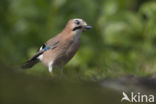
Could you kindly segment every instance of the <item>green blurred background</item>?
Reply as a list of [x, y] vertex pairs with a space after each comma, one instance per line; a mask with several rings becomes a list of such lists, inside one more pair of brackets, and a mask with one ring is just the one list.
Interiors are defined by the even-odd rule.
[[[20, 103], [25, 104], [40, 104], [65, 103], [69, 104], [73, 102], [75, 104], [104, 104], [104, 102], [111, 104], [120, 104], [121, 93], [99, 86], [99, 82], [93, 82], [91, 81], [99, 80], [110, 77], [116, 78], [121, 76], [132, 75], [141, 76], [154, 75], [156, 72], [156, 0], [0, 0], [0, 74], [0, 104], [16, 104]], [[88, 31], [84, 32], [81, 38], [81, 45], [80, 49], [73, 59], [64, 67], [64, 75], [60, 76], [56, 69], [53, 70], [56, 76], [53, 80], [49, 74], [48, 69], [40, 63], [29, 70], [22, 70], [18, 67], [35, 54], [37, 50], [45, 41], [54, 36], [62, 30], [67, 22], [70, 18], [83, 18], [88, 24], [93, 26], [94, 28]], [[131, 82], [136, 81], [135, 77]], [[126, 80], [128, 83], [131, 79]]]
[[[65, 74], [70, 75], [74, 73], [82, 78], [89, 78], [100, 79], [106, 76], [118, 76], [128, 74], [143, 75], [147, 75], [156, 72], [156, 28], [156, 0], [1, 0], [0, 3], [0, 62], [2, 69], [12, 68], [16, 68], [22, 64], [28, 59], [33, 56], [36, 51], [45, 41], [54, 36], [62, 30], [69, 19], [74, 18], [83, 18], [89, 24], [95, 27], [91, 30], [84, 32], [81, 38], [81, 47], [79, 51], [76, 55], [66, 66], [64, 72]], [[48, 74], [48, 69], [41, 64], [39, 64], [29, 70], [25, 72], [31, 74], [43, 75]]]

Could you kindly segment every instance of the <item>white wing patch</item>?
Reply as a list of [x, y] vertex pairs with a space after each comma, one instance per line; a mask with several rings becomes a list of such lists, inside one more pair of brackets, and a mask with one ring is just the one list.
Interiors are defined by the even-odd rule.
[[39, 51], [43, 50], [44, 47], [45, 49], [45, 45], [42, 45], [39, 49]]
[[[42, 51], [45, 47], [45, 44], [43, 44], [39, 49], [38, 51]], [[42, 54], [37, 57], [40, 61], [43, 59], [43, 55]]]
[[42, 45], [39, 49], [40, 52], [43, 48]]

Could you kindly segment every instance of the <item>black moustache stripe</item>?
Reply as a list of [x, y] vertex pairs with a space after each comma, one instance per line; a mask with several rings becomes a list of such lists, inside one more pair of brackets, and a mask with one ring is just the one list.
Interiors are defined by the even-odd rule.
[[77, 26], [79, 27], [76, 27], [72, 30], [74, 31], [82, 28], [82, 26]]

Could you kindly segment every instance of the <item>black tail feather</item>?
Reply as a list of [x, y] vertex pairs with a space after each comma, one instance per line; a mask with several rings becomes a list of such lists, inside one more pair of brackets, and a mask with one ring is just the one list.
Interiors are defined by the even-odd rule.
[[25, 69], [30, 68], [39, 62], [39, 60], [37, 59], [33, 60], [29, 60], [24, 64], [20, 67], [23, 69]]
[[41, 55], [44, 51], [45, 50], [41, 51], [40, 51], [36, 53], [33, 57], [20, 67], [24, 69], [30, 68], [39, 62], [39, 59], [37, 57]]

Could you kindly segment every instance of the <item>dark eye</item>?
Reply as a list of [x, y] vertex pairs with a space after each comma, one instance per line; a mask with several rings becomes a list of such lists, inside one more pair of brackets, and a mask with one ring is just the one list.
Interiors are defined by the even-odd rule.
[[79, 25], [80, 23], [81, 22], [77, 20], [76, 19], [75, 24]]

